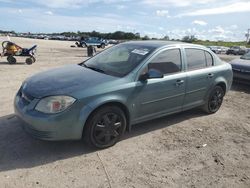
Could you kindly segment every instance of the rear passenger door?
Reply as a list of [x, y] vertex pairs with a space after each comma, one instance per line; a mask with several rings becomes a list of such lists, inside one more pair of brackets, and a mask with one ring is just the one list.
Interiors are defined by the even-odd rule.
[[202, 49], [190, 48], [185, 48], [186, 63], [187, 77], [186, 94], [185, 96], [183, 108], [184, 110], [204, 104], [204, 103], [206, 99], [206, 95], [211, 87], [214, 81], [214, 71], [213, 67], [214, 63], [213, 56], [207, 51]]

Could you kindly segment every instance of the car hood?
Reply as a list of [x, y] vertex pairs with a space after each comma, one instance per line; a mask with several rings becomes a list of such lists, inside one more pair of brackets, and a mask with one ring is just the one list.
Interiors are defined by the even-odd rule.
[[118, 79], [115, 77], [100, 73], [86, 68], [79, 65], [69, 65], [63, 67], [54, 69], [37, 74], [27, 79], [23, 84], [23, 91], [36, 98], [41, 98], [46, 96], [57, 95], [71, 95], [72, 92], [76, 92], [83, 89], [86, 90], [91, 87], [92, 87], [111, 81]]
[[236, 59], [230, 62], [230, 65], [231, 63], [233, 69], [245, 69], [250, 71], [250, 60], [238, 59]]

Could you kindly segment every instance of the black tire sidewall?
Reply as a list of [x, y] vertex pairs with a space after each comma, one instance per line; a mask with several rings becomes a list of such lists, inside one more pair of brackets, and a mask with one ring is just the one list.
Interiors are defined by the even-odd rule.
[[[127, 123], [125, 114], [124, 113], [119, 107], [113, 106], [106, 106], [99, 109], [93, 113], [86, 123], [86, 127], [84, 130], [84, 134], [83, 134], [85, 138], [84, 138], [87, 143], [97, 148], [102, 149], [110, 147], [114, 145], [120, 140], [122, 136], [125, 131]], [[101, 117], [105, 114], [107, 114], [108, 113], [114, 113], [119, 116], [120, 116], [122, 123], [122, 131], [120, 135], [114, 141], [114, 142], [104, 145], [97, 143], [93, 135], [94, 135], [94, 132], [95, 126]]]
[[11, 56], [8, 56], [7, 59], [8, 63], [14, 65], [12, 64], [16, 64], [17, 61], [16, 61], [15, 57]]
[[25, 60], [26, 64], [31, 65], [33, 63], [33, 59], [30, 57]]
[[[207, 108], [209, 113], [216, 113], [220, 108], [223, 102], [223, 100], [225, 93], [223, 89], [221, 89], [223, 88], [219, 86], [215, 86], [213, 90], [211, 92], [209, 96], [207, 104]], [[212, 98], [214, 94], [217, 90], [221, 90], [220, 91], [223, 95], [221, 104], [218, 109], [214, 110], [210, 109], [210, 104], [211, 98]]]

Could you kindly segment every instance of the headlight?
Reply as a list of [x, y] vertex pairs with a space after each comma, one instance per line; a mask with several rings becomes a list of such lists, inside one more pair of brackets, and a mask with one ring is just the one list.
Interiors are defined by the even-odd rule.
[[76, 99], [72, 98], [74, 97], [66, 96], [52, 96], [48, 97], [41, 99], [37, 105], [36, 105], [35, 109], [38, 111], [45, 113], [58, 113], [63, 111], [69, 107], [74, 103]]

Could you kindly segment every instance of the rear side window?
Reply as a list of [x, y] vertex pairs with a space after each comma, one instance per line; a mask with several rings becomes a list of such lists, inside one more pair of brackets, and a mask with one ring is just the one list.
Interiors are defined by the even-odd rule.
[[207, 67], [213, 66], [214, 64], [212, 55], [208, 52], [207, 51], [203, 51], [205, 52], [206, 61]]
[[196, 49], [186, 49], [185, 52], [186, 50], [187, 64], [188, 70], [192, 70], [201, 69], [206, 67], [206, 60], [204, 52], [204, 50]]
[[214, 61], [212, 56], [209, 52], [199, 49], [185, 49], [186, 53], [187, 60], [187, 64], [188, 70], [193, 70], [200, 69], [212, 66], [214, 65]]
[[156, 69], [163, 73], [165, 76], [165, 74], [169, 74], [176, 73], [181, 71], [181, 57], [180, 50], [178, 49], [171, 49], [162, 52], [159, 54], [149, 63], [148, 68], [151, 69]]

